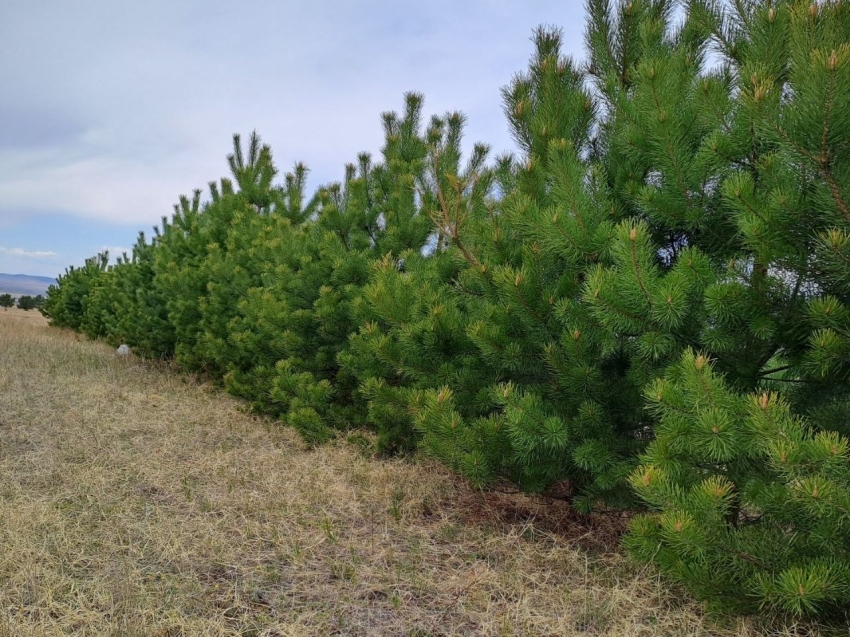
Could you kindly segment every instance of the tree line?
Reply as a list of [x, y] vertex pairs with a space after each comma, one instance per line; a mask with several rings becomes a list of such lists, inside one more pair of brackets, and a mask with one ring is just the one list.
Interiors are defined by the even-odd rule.
[[31, 295], [20, 295], [17, 299], [8, 293], [0, 294], [0, 305], [5, 311], [17, 304], [17, 307], [23, 310], [42, 309], [46, 300], [43, 295], [29, 296]]
[[519, 153], [494, 158], [484, 143], [462, 155], [463, 115], [454, 112], [424, 120], [422, 95], [408, 93], [401, 113], [383, 113], [384, 143], [379, 158], [361, 153], [337, 182], [306, 192], [307, 167], [298, 163], [280, 179], [270, 150], [255, 133], [244, 146], [235, 135], [229, 176], [181, 198], [170, 215], [113, 267], [104, 253], [68, 270], [49, 291], [43, 311], [53, 322], [220, 379], [227, 389], [318, 443], [352, 427], [374, 430], [384, 454], [423, 449], [479, 485], [509, 482], [531, 492], [568, 499], [580, 513], [603, 507], [634, 511], [625, 546], [719, 611], [841, 618], [850, 606], [850, 143], [850, 3], [754, 0], [729, 4], [692, 0], [680, 10], [668, 0], [587, 0], [586, 61], [565, 58], [560, 30], [540, 28], [530, 64], [502, 90], [504, 111]]

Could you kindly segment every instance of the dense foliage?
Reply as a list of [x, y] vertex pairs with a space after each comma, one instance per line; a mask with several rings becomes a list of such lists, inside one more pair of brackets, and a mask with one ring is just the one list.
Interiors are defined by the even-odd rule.
[[719, 609], [840, 617], [850, 605], [850, 383], [850, 109], [850, 4], [755, 0], [724, 5], [692, 0], [680, 12], [667, 0], [588, 1], [587, 64], [563, 58], [559, 31], [540, 29], [530, 66], [503, 90], [505, 112], [520, 153], [490, 160], [483, 144], [461, 157], [463, 117], [453, 112], [422, 125], [422, 97], [408, 94], [403, 114], [384, 114], [385, 142], [379, 162], [364, 154], [346, 168], [344, 180], [305, 195], [307, 169], [300, 164], [279, 183], [270, 150], [254, 134], [244, 151], [237, 135], [229, 161], [232, 177], [209, 185], [209, 199], [183, 197], [149, 242], [144, 237], [113, 267], [102, 254], [60, 277], [43, 310], [55, 323], [211, 374], [260, 411], [279, 417], [316, 442], [350, 426], [375, 429], [384, 452], [421, 447], [481, 485], [507, 480], [531, 491], [569, 499], [581, 511], [601, 506], [637, 509], [627, 546]]
[[[17, 298], [17, 304], [20, 309], [27, 311], [40, 308], [44, 305], [46, 299], [41, 295], [32, 296], [30, 295], [23, 295]], [[2, 302], [1, 298], [0, 302]]]

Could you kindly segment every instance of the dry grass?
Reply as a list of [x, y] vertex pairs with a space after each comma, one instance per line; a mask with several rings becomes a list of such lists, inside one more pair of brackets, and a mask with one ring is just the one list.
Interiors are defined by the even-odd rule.
[[[582, 528], [558, 509], [527, 498], [472, 492], [439, 467], [426, 462], [375, 461], [353, 444], [341, 443], [306, 451], [291, 431], [249, 416], [220, 392], [114, 355], [112, 349], [0, 311], [0, 636], [74, 635], [246, 635], [264, 636], [329, 635], [487, 635], [766, 636], [749, 622], [737, 620], [722, 628], [702, 616], [697, 606], [675, 594], [613, 550], [601, 551], [598, 538], [610, 539], [611, 523]], [[789, 628], [771, 634], [796, 634]]]
[[0, 309], [0, 329], [11, 328], [15, 326], [28, 325], [44, 327], [48, 325], [48, 320], [37, 310], [22, 310], [16, 307], [7, 309], [5, 308]]

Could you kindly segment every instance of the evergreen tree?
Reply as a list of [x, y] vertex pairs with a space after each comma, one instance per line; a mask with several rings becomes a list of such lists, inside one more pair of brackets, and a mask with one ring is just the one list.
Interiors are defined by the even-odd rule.
[[[233, 339], [238, 342], [244, 363], [231, 368], [227, 381], [231, 390], [252, 400], [258, 409], [279, 415], [311, 441], [326, 439], [336, 429], [365, 424], [365, 404], [358, 391], [358, 379], [345, 363], [350, 336], [359, 325], [355, 310], [369, 275], [370, 263], [381, 255], [421, 250], [431, 231], [430, 221], [417, 204], [416, 183], [422, 173], [426, 147], [420, 131], [422, 96], [409, 93], [404, 114], [386, 113], [383, 117], [386, 139], [382, 163], [375, 165], [367, 154], [360, 155], [357, 165], [348, 165], [343, 183], [323, 187], [306, 214], [289, 205], [277, 224], [267, 223], [252, 249], [266, 256], [261, 286], [250, 289], [239, 307], [241, 316], [233, 325]], [[301, 184], [296, 173], [287, 184]]]
[[0, 295], [0, 307], [3, 307], [6, 312], [10, 307], [14, 307], [15, 301], [11, 294], [7, 293]]
[[106, 251], [93, 257], [86, 259], [83, 267], [70, 266], [57, 280], [57, 284], [49, 286], [47, 296], [42, 313], [51, 320], [51, 324], [62, 327], [67, 327], [79, 331], [86, 320], [86, 315], [90, 296], [98, 280], [107, 272], [109, 257]]
[[[103, 271], [92, 280], [83, 304], [83, 310], [84, 314], [78, 329], [91, 339], [104, 338], [111, 342], [115, 342], [111, 337], [110, 326], [116, 311], [116, 289], [117, 277], [113, 266], [105, 265]], [[104, 264], [108, 264], [108, 254], [104, 253]]]
[[[437, 222], [426, 249], [393, 251], [374, 262], [372, 279], [358, 305], [360, 329], [351, 339], [351, 348], [341, 359], [344, 368], [350, 369], [360, 382], [360, 392], [368, 401], [368, 421], [379, 432], [381, 447], [386, 450], [411, 449], [419, 438], [414, 425], [416, 406], [420, 404], [425, 390], [447, 383], [460, 393], [461, 403], [472, 407], [480, 390], [480, 375], [486, 374], [481, 361], [474, 358], [474, 348], [464, 329], [467, 314], [462, 298], [453, 293], [455, 279], [464, 263], [446, 248], [455, 239], [453, 227]], [[423, 158], [423, 169], [415, 184], [421, 220], [433, 214], [442, 202], [453, 205], [455, 214], [466, 217], [473, 207], [481, 208], [492, 183], [492, 173], [484, 167], [488, 148], [477, 145], [465, 168], [461, 168], [461, 142], [464, 119], [458, 112], [432, 118], [426, 133], [427, 153]], [[443, 460], [457, 467], [468, 457], [460, 446], [447, 446]]]
[[837, 432], [820, 430], [812, 423], [793, 413], [787, 397], [767, 391], [745, 395], [733, 390], [705, 356], [689, 351], [646, 391], [650, 410], [658, 416], [657, 437], [644, 457], [645, 464], [631, 477], [634, 488], [657, 513], [635, 517], [625, 544], [640, 558], [656, 562], [664, 574], [687, 585], [699, 597], [719, 611], [751, 612], [760, 609], [795, 615], [842, 615], [850, 605], [850, 443]]
[[131, 257], [123, 255], [113, 269], [116, 280], [112, 306], [114, 314], [107, 327], [112, 341], [118, 343], [133, 343], [134, 352], [140, 355], [159, 358], [171, 356], [175, 349], [176, 333], [168, 318], [167, 305], [160, 289], [155, 283], [154, 258], [159, 228], [155, 228], [154, 240], [148, 243], [143, 232], [139, 232]]
[[[850, 7], [847, 3], [753, 2], [722, 8], [694, 3], [687, 20], [703, 30], [722, 57], [725, 92], [723, 116], [689, 163], [687, 154], [672, 153], [678, 166], [696, 166], [700, 156], [715, 155], [720, 164], [708, 172], [695, 233], [685, 234], [686, 248], [675, 255], [677, 263], [696, 249], [713, 265], [702, 294], [682, 303], [678, 286], [671, 289], [669, 307], [697, 319], [690, 331], [693, 346], [660, 378], [646, 384], [645, 394], [656, 421], [655, 437], [631, 482], [656, 513], [636, 518], [629, 543], [638, 555], [657, 561], [663, 570], [718, 606], [749, 611], [760, 607], [796, 615], [847, 611], [850, 587], [847, 438], [848, 359], [846, 352], [848, 281], [844, 264], [847, 243], [848, 139], [850, 120], [838, 106], [850, 100]], [[668, 165], [661, 182], [644, 185], [640, 199], [658, 219], [665, 183], [677, 174]], [[703, 71], [686, 93], [696, 94], [712, 82]], [[638, 68], [647, 82], [660, 60], [652, 57]], [[692, 198], [695, 190], [686, 188], [680, 197]], [[687, 210], [680, 200], [674, 210]]]
[[[585, 161], [593, 122], [593, 103], [577, 67], [560, 55], [561, 34], [541, 29], [535, 36], [537, 51], [529, 69], [504, 90], [505, 109], [525, 157], [500, 159], [492, 170], [483, 170], [477, 154], [464, 172], [455, 158], [453, 169], [437, 185], [431, 212], [439, 230], [441, 250], [424, 265], [412, 263], [411, 275], [395, 273], [385, 266], [370, 293], [372, 302], [385, 326], [368, 325], [377, 354], [422, 391], [406, 392], [407, 406], [428, 450], [480, 483], [506, 478], [530, 490], [567, 498], [586, 509], [599, 500], [624, 503], [631, 499], [625, 480], [641, 442], [635, 433], [646, 427], [638, 399], [641, 385], [626, 378], [627, 365], [613, 341], [600, 342], [599, 330], [588, 308], [580, 302], [587, 271], [607, 257], [614, 230], [609, 197], [600, 171]], [[381, 385], [371, 381], [365, 388], [373, 394], [373, 411], [398, 412]], [[417, 276], [410, 286], [399, 279]]]
[[[169, 324], [174, 335], [174, 350], [163, 353], [192, 369], [202, 367], [202, 361], [198, 361], [194, 354], [194, 347], [197, 340], [197, 327], [200, 315], [199, 304], [205, 290], [205, 283], [199, 270], [206, 248], [206, 234], [215, 224], [212, 217], [202, 223], [201, 190], [195, 190], [191, 198], [185, 195], [181, 196], [171, 219], [162, 218], [162, 229], [157, 237], [157, 248], [153, 254], [154, 287], [158, 296], [164, 300]], [[232, 193], [231, 181], [222, 179], [220, 191], [226, 194]], [[220, 189], [211, 187], [214, 202]]]

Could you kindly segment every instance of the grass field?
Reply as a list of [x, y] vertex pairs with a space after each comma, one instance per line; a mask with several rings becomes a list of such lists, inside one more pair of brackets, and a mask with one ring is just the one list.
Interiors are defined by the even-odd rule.
[[761, 629], [748, 620], [731, 620], [723, 625], [704, 617], [697, 606], [624, 558], [615, 548], [622, 520], [603, 517], [579, 525], [562, 506], [522, 496], [477, 492], [429, 461], [378, 461], [359, 445], [342, 442], [307, 451], [290, 430], [245, 414], [237, 402], [188, 378], [114, 355], [112, 348], [48, 327], [36, 312], [0, 312], [0, 636], [101, 635], [127, 636], [238, 635], [248, 636], [343, 635], [409, 636], [486, 635], [736, 636], [818, 634], [816, 627]]
[[49, 322], [36, 310], [21, 310], [16, 307], [7, 309], [5, 308], [0, 308], [0, 329], [4, 330], [9, 329], [13, 330], [17, 327], [23, 326], [46, 327]]

